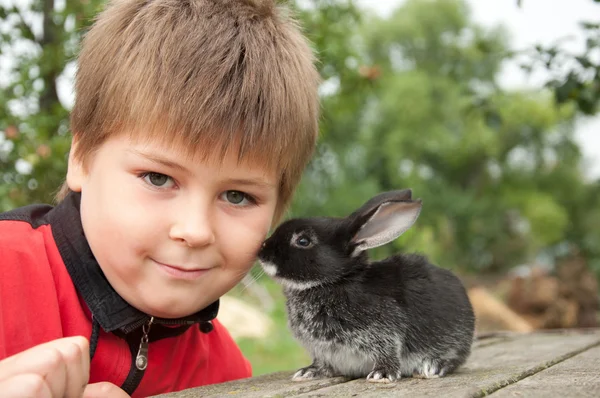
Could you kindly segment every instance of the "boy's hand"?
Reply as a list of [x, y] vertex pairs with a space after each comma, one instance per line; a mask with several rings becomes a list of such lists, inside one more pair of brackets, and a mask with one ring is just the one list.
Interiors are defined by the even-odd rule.
[[83, 394], [83, 398], [108, 398], [106, 397], [114, 398], [130, 398], [128, 394], [124, 392], [121, 388], [111, 383], [107, 382], [96, 383], [87, 385]]
[[120, 398], [129, 396], [113, 384], [107, 383], [102, 383], [87, 385], [89, 377], [89, 343], [84, 337], [70, 337], [56, 340], [36, 346], [0, 361], [0, 390], [4, 397], [36, 397], [51, 398], [74, 397], [93, 397], [108, 396]]

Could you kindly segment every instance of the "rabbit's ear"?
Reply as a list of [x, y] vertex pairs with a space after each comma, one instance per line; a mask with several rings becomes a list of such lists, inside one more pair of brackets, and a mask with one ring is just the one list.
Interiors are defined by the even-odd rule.
[[354, 254], [364, 250], [380, 246], [385, 244], [397, 238], [412, 226], [420, 213], [422, 205], [421, 200], [397, 200], [395, 201], [385, 201], [379, 205], [367, 210], [365, 214], [356, 218], [353, 223], [353, 227], [358, 229], [350, 241], [355, 245]]
[[410, 201], [412, 198], [412, 189], [402, 189], [404, 190], [399, 190], [384, 192], [377, 195], [372, 198], [365, 203], [358, 209], [351, 214], [347, 219], [355, 220], [360, 218], [364, 218], [367, 214], [375, 210], [380, 206], [385, 203], [395, 201]]

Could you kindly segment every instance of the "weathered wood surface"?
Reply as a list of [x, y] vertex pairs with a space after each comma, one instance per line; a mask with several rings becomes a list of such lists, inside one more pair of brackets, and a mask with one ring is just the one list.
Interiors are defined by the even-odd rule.
[[385, 384], [339, 378], [297, 382], [289, 380], [294, 371], [283, 372], [192, 389], [159, 396], [166, 398], [221, 397], [353, 397], [482, 397], [488, 395], [494, 397], [600, 397], [600, 329], [585, 330], [569, 330], [516, 334], [508, 333], [480, 339], [475, 343], [472, 355], [467, 363], [455, 373], [442, 378], [432, 379], [421, 379], [405, 378], [395, 383]]

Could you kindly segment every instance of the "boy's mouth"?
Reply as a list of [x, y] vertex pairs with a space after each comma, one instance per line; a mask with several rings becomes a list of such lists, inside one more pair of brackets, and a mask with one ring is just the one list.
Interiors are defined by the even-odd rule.
[[194, 280], [202, 276], [211, 270], [211, 268], [188, 268], [181, 266], [162, 263], [152, 259], [152, 260], [160, 269], [171, 277], [178, 279]]

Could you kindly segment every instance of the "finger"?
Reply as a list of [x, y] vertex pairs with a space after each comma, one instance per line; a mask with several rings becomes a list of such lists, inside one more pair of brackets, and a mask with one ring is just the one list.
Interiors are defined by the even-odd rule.
[[24, 373], [34, 373], [43, 374], [48, 361], [43, 360], [44, 354], [48, 352], [69, 344], [75, 343], [79, 345], [85, 344], [87, 346], [87, 340], [80, 336], [74, 336], [55, 340], [38, 345], [11, 356], [0, 361], [0, 380]]
[[42, 361], [36, 368], [41, 370], [36, 372], [39, 376], [45, 379], [45, 381], [48, 385], [53, 397], [64, 397], [67, 380], [67, 366], [60, 351], [54, 347], [46, 347], [40, 354], [38, 361]]
[[89, 350], [87, 340], [82, 337], [70, 337], [56, 340], [33, 347], [25, 351], [10, 357], [0, 362], [0, 381], [20, 374], [35, 373], [44, 378], [54, 397], [69, 396], [80, 396], [89, 377], [89, 367], [83, 361], [89, 362]]
[[85, 382], [86, 386], [89, 381], [90, 369], [91, 365], [89, 341], [86, 338], [79, 336], [80, 338], [79, 343], [78, 343], [82, 351], [82, 356], [81, 360], [83, 373], [85, 376]]
[[83, 398], [108, 398], [106, 397], [115, 398], [131, 398], [128, 394], [120, 388], [113, 384], [108, 382], [101, 382], [99, 383], [89, 384], [85, 389], [83, 394]]
[[89, 375], [89, 367], [85, 364], [89, 362], [89, 350], [87, 340], [83, 338], [79, 338], [61, 345], [57, 348], [62, 356], [63, 363], [65, 364], [66, 378], [64, 392], [66, 397], [79, 397], [81, 396], [88, 381]]
[[26, 397], [45, 398], [53, 398], [51, 390], [43, 377], [34, 373], [29, 374], [22, 374], [0, 381], [0, 390], [2, 393], [2, 397], [7, 398], [22, 398]]

